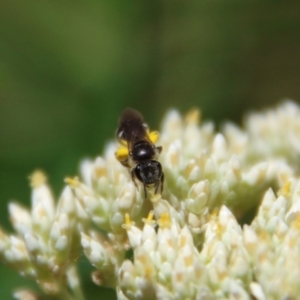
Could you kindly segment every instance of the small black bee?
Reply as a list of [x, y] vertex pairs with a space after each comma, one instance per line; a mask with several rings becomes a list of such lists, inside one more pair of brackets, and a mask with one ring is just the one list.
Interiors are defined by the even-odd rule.
[[137, 111], [127, 107], [121, 114], [117, 131], [117, 137], [122, 146], [116, 151], [115, 155], [122, 165], [130, 169], [132, 180], [136, 184], [135, 179], [137, 178], [143, 184], [144, 188], [145, 196], [147, 196], [146, 188], [153, 184], [155, 189], [155, 194], [158, 192], [159, 186], [161, 194], [163, 189], [164, 175], [161, 164], [156, 159], [162, 150], [161, 146], [157, 147], [153, 144], [157, 141], [159, 135], [158, 132], [149, 132], [147, 124], [143, 122], [143, 116]]

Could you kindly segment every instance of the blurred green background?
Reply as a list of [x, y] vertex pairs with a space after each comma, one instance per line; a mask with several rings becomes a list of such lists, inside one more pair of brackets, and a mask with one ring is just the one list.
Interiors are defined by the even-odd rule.
[[[205, 119], [214, 119], [218, 124], [228, 118], [240, 123], [244, 112], [273, 104], [286, 97], [300, 101], [300, 1], [136, 1], [98, 1], [94, 0], [82, 1], [0, 1], [0, 211], [1, 225], [10, 230], [7, 212], [7, 201], [17, 199], [29, 206], [30, 194], [27, 177], [35, 168], [41, 168], [47, 173], [55, 195], [60, 194], [65, 176], [77, 174], [78, 162], [85, 156], [93, 157], [100, 154], [106, 142], [114, 137], [118, 116], [125, 107], [130, 106], [141, 111], [152, 128], [159, 128], [159, 121], [168, 107], [177, 107], [183, 112], [194, 106], [201, 107]], [[29, 283], [0, 264], [0, 299], [11, 299], [11, 291], [14, 287]], [[80, 262], [83, 270], [84, 289], [88, 299], [114, 299], [114, 292], [93, 286], [89, 279], [90, 266], [83, 258]]]

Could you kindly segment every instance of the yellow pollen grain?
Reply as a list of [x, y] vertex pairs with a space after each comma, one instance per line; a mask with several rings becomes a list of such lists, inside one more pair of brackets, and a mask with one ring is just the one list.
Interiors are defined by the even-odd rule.
[[66, 179], [65, 177], [65, 181], [64, 179], [65, 183], [66, 183], [72, 187], [78, 187], [80, 184], [79, 178], [77, 177], [72, 178], [68, 177]]
[[171, 221], [169, 213], [165, 212], [167, 213], [162, 213], [158, 222], [159, 226], [162, 228], [170, 228], [171, 226]]
[[145, 269], [145, 277], [147, 278], [151, 278], [153, 274], [153, 270], [150, 266], [146, 266]]
[[152, 190], [150, 190], [149, 193], [150, 199], [152, 203], [155, 203], [161, 200], [161, 194], [157, 193], [159, 194], [154, 194]]
[[159, 138], [159, 132], [157, 131], [153, 131], [148, 134], [149, 138], [154, 145], [158, 140]]
[[212, 218], [214, 218], [218, 215], [219, 211], [219, 208], [214, 208], [210, 215], [211, 215]]
[[130, 225], [131, 221], [130, 217], [128, 213], [126, 213], [125, 216], [125, 223], [128, 225]]
[[227, 277], [228, 275], [228, 273], [223, 271], [218, 274], [219, 276], [220, 281], [221, 281]]
[[295, 247], [297, 243], [297, 239], [293, 238], [292, 237], [289, 241], [289, 243], [288, 243], [290, 248], [294, 248]]
[[184, 258], [184, 262], [186, 267], [189, 267], [193, 265], [193, 258], [190, 254], [190, 256], [188, 256]]
[[177, 273], [176, 275], [176, 279], [178, 282], [182, 282], [183, 280], [183, 274], [181, 273]]
[[268, 233], [262, 230], [259, 230], [257, 233], [260, 239], [264, 240], [263, 241], [267, 242], [269, 239], [270, 238]]
[[186, 115], [185, 119], [186, 123], [191, 123], [198, 124], [201, 116], [201, 112], [196, 108], [195, 108], [191, 110], [186, 114]]
[[300, 214], [297, 214], [297, 215], [296, 219], [292, 222], [291, 226], [296, 229], [299, 230], [300, 228]]
[[221, 236], [223, 231], [223, 228], [220, 222], [217, 223], [216, 234], [219, 236]]
[[281, 189], [280, 188], [277, 194], [278, 196], [289, 197], [291, 192], [291, 181], [287, 181]]
[[128, 152], [128, 148], [126, 147], [122, 147], [124, 146], [120, 147], [115, 153], [115, 156], [118, 161], [121, 161], [127, 159], [129, 154]]
[[106, 168], [96, 168], [95, 171], [97, 177], [102, 177], [107, 176], [107, 172]]
[[126, 213], [125, 216], [125, 224], [122, 225], [122, 229], [123, 228], [127, 230], [130, 230], [132, 225], [133, 227], [135, 224], [136, 223], [132, 222], [128, 213]]
[[155, 225], [156, 221], [155, 223], [155, 220], [153, 220], [154, 215], [154, 211], [152, 211], [154, 210], [150, 211], [147, 218], [143, 218], [142, 220], [146, 226], [146, 224], [149, 225]]
[[183, 236], [180, 238], [179, 247], [184, 247], [186, 245], [187, 239], [185, 236]]
[[200, 268], [195, 268], [195, 272], [196, 278], [199, 278], [197, 279], [201, 278], [202, 274], [202, 272]]
[[47, 182], [47, 178], [45, 174], [40, 170], [35, 170], [31, 176], [29, 176], [30, 184], [31, 187], [34, 188], [38, 187]]
[[148, 263], [148, 259], [146, 255], [142, 254], [139, 255], [135, 258], [146, 267], [147, 265], [149, 268]]

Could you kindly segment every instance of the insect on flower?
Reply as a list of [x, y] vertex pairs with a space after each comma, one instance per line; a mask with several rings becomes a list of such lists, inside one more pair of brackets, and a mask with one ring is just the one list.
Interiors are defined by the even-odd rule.
[[143, 184], [144, 188], [145, 196], [147, 196], [146, 188], [153, 184], [155, 191], [155, 195], [159, 189], [161, 194], [163, 189], [164, 175], [161, 164], [157, 160], [158, 156], [162, 150], [161, 146], [155, 146], [155, 143], [158, 139], [159, 135], [157, 131], [149, 132], [149, 129], [147, 125], [143, 120], [143, 116], [137, 111], [127, 107], [121, 114], [117, 131], [117, 137], [121, 145], [119, 149], [116, 151], [115, 155], [117, 159], [123, 166], [127, 167], [130, 171], [133, 182], [136, 184], [136, 178]]

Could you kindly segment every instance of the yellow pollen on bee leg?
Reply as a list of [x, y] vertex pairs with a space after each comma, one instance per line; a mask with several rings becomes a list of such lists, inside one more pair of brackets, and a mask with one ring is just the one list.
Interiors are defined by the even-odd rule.
[[149, 138], [154, 145], [158, 140], [159, 138], [159, 132], [157, 131], [153, 131], [149, 133], [148, 134]]
[[30, 186], [34, 188], [37, 187], [38, 187], [47, 182], [47, 178], [45, 174], [40, 170], [37, 170], [33, 172], [32, 175], [29, 176], [30, 184]]
[[77, 177], [72, 178], [68, 177], [66, 179], [65, 177], [65, 181], [64, 179], [65, 183], [66, 183], [72, 187], [78, 187], [80, 183], [79, 178]]
[[121, 147], [115, 152], [115, 156], [118, 161], [121, 161], [127, 159], [129, 154], [128, 152], [128, 148], [126, 147]]
[[122, 225], [122, 229], [123, 228], [127, 230], [130, 230], [132, 225], [133, 227], [135, 224], [136, 223], [132, 222], [128, 213], [126, 213], [125, 216], [125, 224]]

